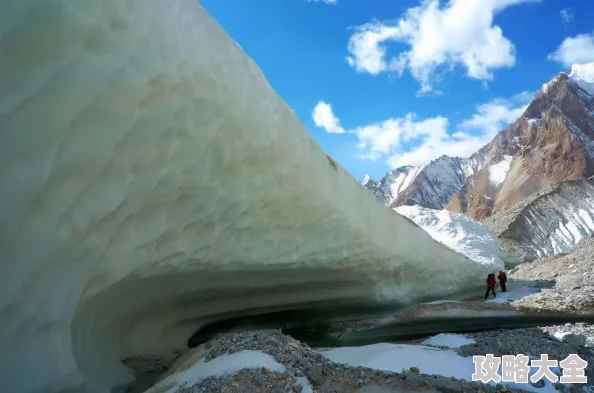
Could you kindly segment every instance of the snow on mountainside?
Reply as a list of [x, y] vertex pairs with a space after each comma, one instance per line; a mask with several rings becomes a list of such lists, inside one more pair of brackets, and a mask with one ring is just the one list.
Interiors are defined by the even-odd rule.
[[513, 157], [511, 156], [504, 156], [503, 160], [496, 164], [494, 164], [488, 167], [489, 174], [489, 178], [490, 182], [496, 186], [501, 185], [505, 180], [510, 168], [511, 161]]
[[578, 66], [574, 66], [570, 75], [562, 73], [543, 85], [535, 95], [522, 116], [471, 157], [481, 163], [481, 168], [469, 177], [467, 181], [445, 206], [448, 210], [463, 213], [477, 219], [482, 219], [513, 206], [532, 194], [564, 180], [584, 179], [594, 175], [594, 97], [591, 93], [594, 86], [594, 63]]
[[594, 62], [586, 64], [578, 65], [573, 65], [571, 73], [569, 75], [570, 80], [577, 84], [578, 86], [591, 95], [594, 95]]
[[526, 255], [528, 259], [550, 256], [570, 250], [584, 238], [594, 235], [594, 178], [584, 180], [575, 180], [562, 182], [544, 191], [531, 196], [512, 208], [486, 219], [482, 222], [491, 228], [500, 238], [504, 249]]
[[438, 210], [442, 208], [456, 192], [458, 192], [467, 179], [474, 171], [471, 161], [456, 157], [449, 157], [445, 155], [433, 161], [423, 168], [404, 192], [400, 193], [390, 206], [395, 207], [405, 205], [418, 205], [429, 208]]
[[380, 201], [392, 207], [404, 205], [418, 205], [439, 210], [457, 192], [464, 183], [467, 177], [474, 172], [474, 162], [466, 159], [455, 157], [442, 156], [427, 165], [419, 167], [407, 166], [398, 168], [390, 172], [378, 182], [369, 181], [365, 176], [360, 181]]
[[494, 272], [503, 269], [505, 262], [509, 265], [521, 262], [521, 260], [500, 250], [500, 242], [497, 236], [491, 229], [464, 215], [444, 210], [438, 210], [430, 209], [419, 206], [401, 206], [393, 209], [398, 213], [410, 219], [429, 233], [434, 239], [452, 249], [466, 256], [470, 259], [487, 267]]
[[369, 174], [365, 174], [359, 181], [361, 185], [366, 186], [367, 186], [368, 183], [373, 183], [373, 178], [372, 180]]
[[411, 183], [423, 168], [424, 167], [404, 166], [396, 169], [388, 173], [379, 181], [375, 182], [367, 175], [363, 176], [360, 182], [368, 189], [372, 192], [376, 199], [389, 206]]

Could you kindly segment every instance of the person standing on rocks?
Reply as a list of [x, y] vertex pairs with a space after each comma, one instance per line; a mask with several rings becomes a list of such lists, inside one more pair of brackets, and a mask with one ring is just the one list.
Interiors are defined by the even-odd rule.
[[502, 292], [506, 292], [506, 285], [507, 277], [505, 272], [501, 271], [500, 270], [498, 277], [500, 284]]
[[485, 296], [485, 300], [486, 300], [489, 294], [489, 292], [492, 292], [494, 298], [496, 297], [495, 288], [496, 282], [495, 275], [493, 274], [489, 274], [487, 280], [486, 279], [487, 286], [487, 290]]

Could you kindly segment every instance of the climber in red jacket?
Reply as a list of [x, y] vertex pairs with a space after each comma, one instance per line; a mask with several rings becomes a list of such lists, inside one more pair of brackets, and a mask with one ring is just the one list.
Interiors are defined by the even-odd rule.
[[498, 277], [500, 284], [502, 292], [506, 292], [506, 285], [507, 277], [505, 272], [501, 271], [500, 270]]
[[491, 293], [492, 291], [494, 299], [496, 296], [495, 290], [496, 282], [495, 275], [493, 274], [489, 274], [487, 280], [486, 279], [487, 286], [487, 290], [485, 296], [485, 300], [486, 300], [489, 294], [490, 291]]

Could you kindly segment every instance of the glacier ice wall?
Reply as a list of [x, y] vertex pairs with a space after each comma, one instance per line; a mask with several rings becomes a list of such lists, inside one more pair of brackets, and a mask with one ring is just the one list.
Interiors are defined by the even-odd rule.
[[0, 391], [25, 393], [40, 392], [106, 392], [133, 379], [120, 360], [129, 356], [167, 356], [185, 348], [187, 338], [201, 325], [220, 318], [324, 302], [343, 302], [367, 300], [411, 302], [464, 290], [464, 285], [483, 273], [483, 267], [440, 245], [415, 224], [384, 207], [317, 146], [292, 111], [270, 87], [260, 70], [194, 0], [7, 0], [0, 3], [0, 239], [2, 284], [0, 288]]
[[594, 178], [589, 179], [565, 181], [531, 197], [510, 209], [494, 216], [484, 222], [499, 234], [505, 248], [521, 251], [531, 258], [552, 256], [572, 249], [581, 239], [594, 235]]

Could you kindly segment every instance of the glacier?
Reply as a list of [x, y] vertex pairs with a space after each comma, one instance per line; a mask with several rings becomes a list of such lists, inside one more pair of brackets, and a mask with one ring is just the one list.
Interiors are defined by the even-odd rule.
[[516, 255], [501, 250], [499, 238], [490, 228], [465, 215], [444, 210], [438, 210], [426, 208], [416, 205], [412, 206], [401, 206], [393, 209], [398, 213], [410, 219], [425, 230], [437, 241], [445, 245], [449, 248], [463, 254], [472, 260], [485, 266], [489, 272], [495, 273], [508, 267], [514, 266], [524, 261]]
[[10, 392], [111, 392], [124, 387], [134, 379], [121, 360], [133, 356], [170, 356], [187, 348], [186, 341], [202, 325], [225, 318], [321, 304], [380, 302], [411, 303], [464, 291], [486, 272], [485, 266], [443, 246], [415, 224], [381, 204], [317, 146], [295, 114], [272, 89], [258, 67], [195, 0], [80, 0], [76, 1], [10, 0], [0, 3], [0, 87], [0, 120], [0, 237], [2, 284], [0, 288], [0, 390]]

